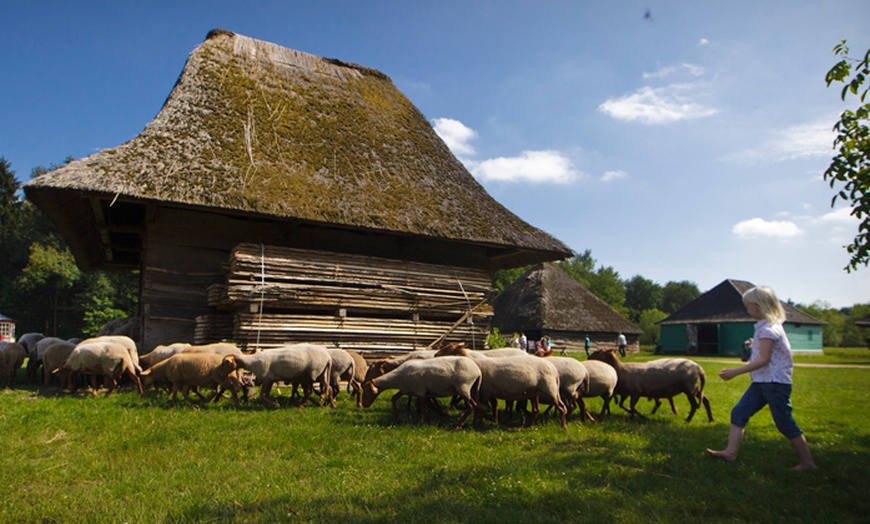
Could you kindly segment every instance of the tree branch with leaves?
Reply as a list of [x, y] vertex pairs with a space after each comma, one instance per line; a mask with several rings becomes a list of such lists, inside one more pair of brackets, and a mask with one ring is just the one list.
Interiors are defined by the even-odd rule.
[[866, 267], [870, 261], [870, 246], [867, 241], [870, 230], [870, 124], [870, 105], [867, 101], [868, 89], [864, 82], [870, 75], [870, 49], [861, 60], [849, 57], [849, 50], [844, 39], [832, 51], [842, 59], [830, 69], [825, 78], [828, 87], [835, 82], [844, 84], [839, 97], [845, 102], [850, 97], [858, 97], [859, 105], [855, 110], [848, 109], [842, 112], [833, 129], [837, 134], [833, 146], [837, 154], [824, 174], [824, 179], [836, 193], [831, 202], [833, 208], [839, 199], [852, 206], [852, 213], [859, 221], [858, 232], [851, 245], [845, 246], [851, 258], [845, 270], [849, 272], [856, 270], [862, 265]]

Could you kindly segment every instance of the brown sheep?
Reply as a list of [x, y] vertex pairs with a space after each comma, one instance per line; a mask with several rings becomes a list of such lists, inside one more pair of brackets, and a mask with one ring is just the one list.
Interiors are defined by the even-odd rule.
[[[168, 380], [171, 384], [171, 400], [175, 402], [177, 393], [180, 389], [185, 399], [192, 404], [197, 403], [188, 395], [192, 389], [199, 397], [201, 401], [207, 402], [213, 399], [217, 400], [219, 392], [221, 387], [230, 390], [234, 403], [238, 408], [238, 393], [244, 387], [233, 364], [225, 361], [223, 355], [205, 352], [183, 352], [174, 355], [142, 372], [145, 385], [149, 386], [159, 380]], [[210, 397], [206, 397], [199, 393], [197, 387], [211, 387], [213, 392]]]
[[706, 378], [703, 368], [691, 360], [679, 358], [667, 358], [641, 363], [622, 363], [613, 349], [593, 352], [588, 359], [601, 361], [610, 365], [616, 370], [618, 378], [614, 394], [631, 396], [630, 409], [626, 410], [632, 415], [642, 416], [636, 409], [637, 401], [641, 398], [660, 399], [669, 398], [682, 393], [686, 394], [691, 406], [686, 422], [690, 421], [702, 403], [707, 411], [709, 421], [713, 422], [713, 418], [709, 402], [703, 392]]

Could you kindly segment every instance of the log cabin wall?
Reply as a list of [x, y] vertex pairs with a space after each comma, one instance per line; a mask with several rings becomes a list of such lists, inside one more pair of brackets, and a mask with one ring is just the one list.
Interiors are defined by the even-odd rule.
[[[477, 246], [449, 246], [439, 243], [347, 230], [200, 212], [194, 209], [159, 207], [151, 211], [146, 228], [141, 297], [143, 350], [148, 352], [157, 345], [183, 341], [197, 344], [230, 339], [251, 349], [272, 347], [290, 342], [318, 342], [377, 355], [393, 354], [424, 347], [448, 331], [448, 340], [460, 340], [481, 348], [488, 332], [491, 307], [481, 303], [491, 292], [484, 249]], [[350, 281], [335, 280], [322, 272], [336, 261], [352, 274]], [[265, 287], [260, 258], [266, 246], [280, 254], [270, 259], [274, 265], [266, 272], [269, 282]], [[274, 246], [291, 246], [293, 260], [281, 262], [281, 249]], [[462, 261], [465, 267], [430, 263], [446, 259]], [[405, 257], [396, 261], [371, 254]], [[415, 280], [416, 289], [407, 289], [408, 279]], [[319, 250], [330, 250], [325, 259]]]

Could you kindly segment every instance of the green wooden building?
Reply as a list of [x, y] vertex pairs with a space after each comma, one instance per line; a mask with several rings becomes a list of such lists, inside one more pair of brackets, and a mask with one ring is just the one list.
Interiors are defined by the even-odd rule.
[[[755, 286], [749, 282], [729, 279], [724, 281], [660, 322], [661, 353], [721, 355], [740, 355], [744, 341], [753, 336], [755, 320], [750, 317], [742, 303], [742, 294]], [[784, 302], [782, 302], [787, 317], [784, 327], [793, 351], [823, 351], [822, 328], [826, 323], [815, 318]]]

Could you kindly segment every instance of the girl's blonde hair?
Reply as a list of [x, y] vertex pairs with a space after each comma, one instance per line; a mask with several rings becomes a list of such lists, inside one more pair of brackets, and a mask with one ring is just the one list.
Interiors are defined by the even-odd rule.
[[763, 317], [772, 324], [783, 323], [786, 318], [785, 313], [780, 302], [775, 293], [771, 288], [763, 286], [758, 286], [750, 289], [743, 294], [742, 299], [745, 304], [753, 303], [757, 305]]

